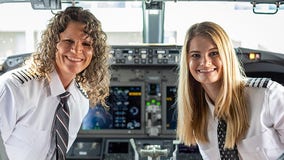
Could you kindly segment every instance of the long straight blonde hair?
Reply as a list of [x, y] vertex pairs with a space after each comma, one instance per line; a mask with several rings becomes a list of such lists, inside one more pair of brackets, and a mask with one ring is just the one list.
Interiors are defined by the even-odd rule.
[[188, 59], [188, 53], [190, 44], [192, 39], [197, 36], [208, 38], [214, 42], [218, 49], [223, 66], [223, 76], [221, 82], [222, 83], [220, 91], [215, 103], [214, 116], [219, 119], [224, 119], [227, 123], [227, 132], [225, 146], [227, 148], [233, 148], [235, 144], [239, 142], [245, 135], [249, 126], [248, 119], [248, 110], [244, 94], [245, 80], [245, 74], [238, 60], [232, 43], [229, 37], [222, 27], [215, 23], [211, 22], [204, 22], [200, 23], [196, 23], [189, 28], [186, 34], [181, 56], [179, 68], [178, 91], [178, 95], [177, 99], [178, 109], [177, 136], [181, 142], [187, 145], [191, 145], [196, 144], [196, 140], [202, 143], [208, 143], [208, 131], [207, 133], [209, 108], [205, 99], [205, 92], [200, 83], [194, 79], [189, 70]]

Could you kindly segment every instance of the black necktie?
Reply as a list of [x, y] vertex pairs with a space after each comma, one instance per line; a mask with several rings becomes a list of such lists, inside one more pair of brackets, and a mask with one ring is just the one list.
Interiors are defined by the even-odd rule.
[[67, 102], [67, 100], [70, 95], [70, 94], [67, 90], [66, 92], [60, 95], [59, 94], [60, 99], [60, 103], [58, 105], [55, 115], [55, 133], [56, 139], [55, 137], [56, 145], [56, 159], [59, 160], [65, 160], [66, 158], [66, 154], [68, 143], [68, 136], [69, 118], [69, 110]]
[[226, 136], [226, 131], [227, 125], [225, 121], [223, 120], [219, 120], [218, 123], [217, 133], [218, 137], [219, 153], [220, 151], [221, 160], [239, 160], [238, 153], [236, 145], [235, 145], [233, 149], [227, 149], [229, 148], [224, 149], [225, 140]]

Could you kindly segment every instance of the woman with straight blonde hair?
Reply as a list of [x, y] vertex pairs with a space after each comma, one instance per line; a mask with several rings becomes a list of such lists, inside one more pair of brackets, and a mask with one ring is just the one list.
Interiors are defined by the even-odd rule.
[[233, 46], [229, 37], [222, 27], [213, 22], [203, 22], [192, 25], [189, 29], [186, 34], [179, 67], [178, 102], [178, 113], [177, 136], [181, 142], [187, 145], [198, 145], [201, 154], [203, 159], [215, 160], [219, 159], [223, 160], [227, 159], [234, 160], [242, 159], [247, 160], [277, 159], [284, 151], [284, 87], [280, 84], [267, 78], [247, 78], [238, 60]]

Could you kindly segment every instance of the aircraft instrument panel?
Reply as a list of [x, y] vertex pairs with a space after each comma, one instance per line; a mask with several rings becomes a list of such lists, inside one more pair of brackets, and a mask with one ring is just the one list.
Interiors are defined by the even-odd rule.
[[[175, 134], [177, 114], [177, 107], [176, 102], [177, 88], [178, 68], [182, 46], [172, 45], [130, 45], [126, 46], [111, 46], [110, 56], [111, 72], [110, 95], [106, 100], [109, 110], [99, 105], [91, 106], [88, 113], [84, 119], [76, 140], [68, 153], [68, 159], [117, 160], [147, 160], [151, 159], [168, 160], [188, 160], [192, 159], [197, 160], [201, 159], [197, 146], [186, 146], [178, 142]], [[284, 85], [284, 54], [272, 53], [261, 51], [242, 48], [236, 48], [236, 53], [248, 76], [257, 77], [268, 77]], [[19, 67], [30, 54], [25, 54], [21, 55], [7, 57], [5, 61], [0, 65], [0, 75], [12, 69]]]

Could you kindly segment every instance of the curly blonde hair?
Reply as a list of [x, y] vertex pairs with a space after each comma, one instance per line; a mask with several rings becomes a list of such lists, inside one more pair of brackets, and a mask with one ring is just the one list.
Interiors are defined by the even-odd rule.
[[72, 21], [79, 22], [85, 24], [84, 32], [90, 36], [93, 41], [92, 45], [93, 49], [93, 56], [90, 65], [85, 69], [81, 72], [77, 74], [75, 79], [80, 88], [86, 93], [92, 104], [100, 103], [106, 106], [105, 103], [105, 99], [109, 94], [110, 75], [109, 64], [109, 51], [110, 47], [107, 43], [107, 37], [106, 33], [102, 30], [101, 23], [89, 10], [85, 10], [81, 7], [76, 7], [72, 6], [67, 8], [63, 11], [59, 11], [50, 21], [46, 29], [43, 33], [41, 37], [42, 40], [39, 44], [36, 52], [32, 55], [31, 60], [31, 69], [41, 78], [45, 78], [49, 79], [49, 75], [55, 68], [55, 54], [57, 50], [56, 46], [60, 39], [59, 35], [66, 29], [69, 22]]

